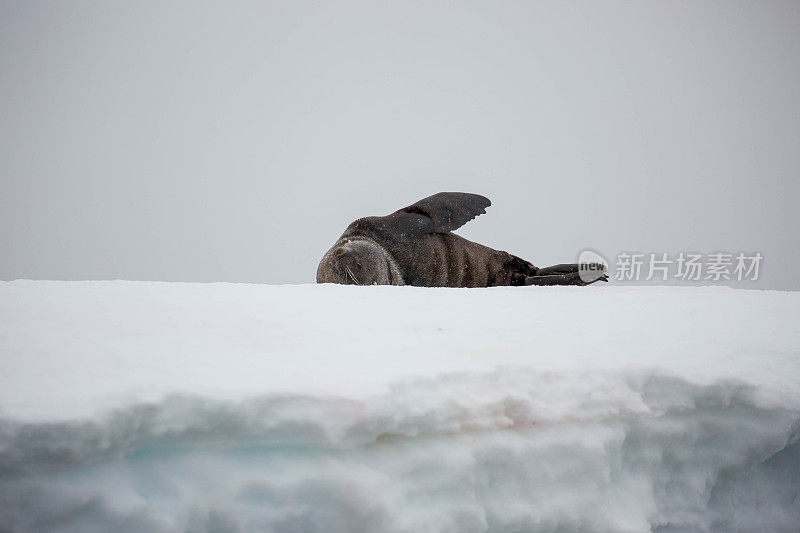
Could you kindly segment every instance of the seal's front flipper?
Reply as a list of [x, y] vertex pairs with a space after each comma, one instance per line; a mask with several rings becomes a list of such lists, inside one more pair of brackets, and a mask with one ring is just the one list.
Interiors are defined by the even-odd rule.
[[490, 200], [480, 195], [460, 192], [440, 192], [417, 202], [396, 212], [401, 213], [422, 215], [429, 220], [424, 220], [422, 230], [429, 233], [445, 233], [453, 231], [481, 214], [486, 213], [485, 209], [491, 205]]

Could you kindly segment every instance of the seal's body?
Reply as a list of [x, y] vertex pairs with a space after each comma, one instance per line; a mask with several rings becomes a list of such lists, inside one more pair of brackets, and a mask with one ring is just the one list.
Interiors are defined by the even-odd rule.
[[492, 203], [487, 198], [474, 194], [454, 192], [436, 194], [386, 216], [361, 218], [350, 224], [335, 245], [325, 255], [318, 266], [317, 283], [327, 282], [366, 285], [406, 285], [444, 287], [481, 287], [505, 285], [583, 285], [599, 280], [608, 280], [602, 270], [593, 270], [594, 276], [579, 270], [579, 265], [561, 265], [540, 269], [529, 262], [503, 251], [498, 251], [455, 235], [452, 231], [479, 215]]

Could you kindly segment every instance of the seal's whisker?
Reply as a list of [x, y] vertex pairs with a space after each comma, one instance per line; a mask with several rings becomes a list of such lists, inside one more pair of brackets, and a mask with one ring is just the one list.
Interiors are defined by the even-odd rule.
[[345, 270], [355, 284], [360, 285], [362, 284], [356, 279], [356, 278], [348, 266], [345, 266]]

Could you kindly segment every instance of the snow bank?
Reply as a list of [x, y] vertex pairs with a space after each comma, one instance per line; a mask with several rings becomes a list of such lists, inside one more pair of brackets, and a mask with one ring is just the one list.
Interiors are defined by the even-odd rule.
[[715, 288], [595, 287], [428, 289], [407, 287], [281, 286], [123, 282], [16, 282], [0, 282], [0, 531], [120, 531], [670, 531], [800, 531], [800, 294]]

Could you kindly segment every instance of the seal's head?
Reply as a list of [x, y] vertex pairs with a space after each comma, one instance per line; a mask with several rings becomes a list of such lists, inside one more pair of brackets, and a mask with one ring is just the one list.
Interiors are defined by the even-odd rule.
[[341, 241], [325, 253], [318, 267], [317, 274], [317, 283], [331, 283], [365, 285], [387, 285], [392, 284], [389, 264], [380, 246], [371, 242], [359, 240]]

